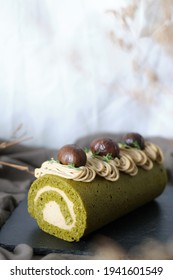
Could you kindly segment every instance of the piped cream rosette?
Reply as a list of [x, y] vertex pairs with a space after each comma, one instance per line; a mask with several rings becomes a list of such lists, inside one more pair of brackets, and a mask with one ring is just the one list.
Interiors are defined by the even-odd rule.
[[95, 179], [96, 174], [95, 170], [87, 166], [76, 167], [69, 165], [64, 165], [53, 159], [52, 159], [48, 161], [45, 161], [41, 166], [41, 168], [36, 168], [35, 171], [35, 177], [38, 178], [44, 175], [48, 174], [57, 175], [64, 178], [68, 179], [72, 179], [76, 181], [80, 181], [89, 182]]

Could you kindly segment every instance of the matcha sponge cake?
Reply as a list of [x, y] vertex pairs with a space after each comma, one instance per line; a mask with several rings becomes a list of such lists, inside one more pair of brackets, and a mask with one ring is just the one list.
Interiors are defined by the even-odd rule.
[[109, 138], [105, 138], [94, 139], [89, 148], [85, 151], [74, 145], [66, 145], [59, 150], [57, 160], [52, 159], [43, 163], [41, 167], [35, 170], [35, 175], [37, 179], [32, 184], [28, 194], [28, 210], [31, 216], [36, 219], [39, 227], [44, 231], [50, 234], [67, 241], [78, 241], [85, 235], [98, 229], [120, 217], [149, 202], [161, 194], [166, 184], [167, 180], [166, 172], [163, 165], [163, 154], [159, 147], [151, 143], [144, 141], [143, 137], [136, 133], [131, 133], [124, 136], [121, 143], [117, 143], [113, 140]]

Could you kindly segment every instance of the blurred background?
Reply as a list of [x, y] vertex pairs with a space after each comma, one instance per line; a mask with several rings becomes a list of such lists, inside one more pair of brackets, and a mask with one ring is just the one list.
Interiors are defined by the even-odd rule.
[[116, 133], [130, 131], [136, 131], [146, 136], [159, 136], [173, 139], [173, 130], [172, 126], [173, 112], [173, 0], [123, 0], [119, 1], [107, 0], [24, 0], [0, 0], [0, 119], [0, 138], [9, 140], [16, 128], [21, 125], [20, 134], [25, 134], [32, 137], [26, 144], [54, 148], [58, 148], [67, 143], [72, 143], [81, 137], [94, 133], [103, 132]]

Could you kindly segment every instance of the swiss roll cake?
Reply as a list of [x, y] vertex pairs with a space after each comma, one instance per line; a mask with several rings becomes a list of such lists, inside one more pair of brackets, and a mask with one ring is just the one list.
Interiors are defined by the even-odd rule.
[[167, 176], [163, 162], [164, 160], [162, 150], [155, 144], [145, 141], [142, 136], [136, 133], [129, 133], [123, 137], [121, 143], [116, 143], [113, 139], [107, 138], [102, 138], [94, 139], [88, 148], [84, 150], [75, 145], [64, 145], [58, 152], [57, 159], [50, 159], [43, 163], [40, 168], [35, 168], [35, 175], [36, 179], [32, 184], [29, 190], [28, 197], [28, 211], [33, 218], [36, 219], [38, 226], [44, 231], [61, 239], [68, 241], [78, 241], [84, 236], [102, 227], [126, 214], [158, 197], [163, 191], [167, 182]]

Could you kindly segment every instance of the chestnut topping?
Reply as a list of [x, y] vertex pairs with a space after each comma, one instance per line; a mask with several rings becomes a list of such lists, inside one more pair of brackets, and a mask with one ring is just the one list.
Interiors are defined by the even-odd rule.
[[57, 156], [57, 160], [58, 158], [59, 162], [65, 165], [71, 164], [75, 166], [73, 167], [77, 167], [84, 166], [86, 164], [87, 158], [85, 152], [78, 146], [74, 144], [64, 145], [61, 149], [59, 149]]
[[129, 146], [140, 149], [144, 149], [145, 145], [145, 141], [143, 137], [138, 133], [128, 133], [124, 135], [122, 139], [124, 141], [122, 142]]
[[90, 148], [93, 154], [96, 154], [102, 156], [111, 155], [112, 158], [119, 157], [119, 147], [117, 143], [110, 138], [105, 137], [103, 138], [97, 138], [92, 141], [90, 145]]

